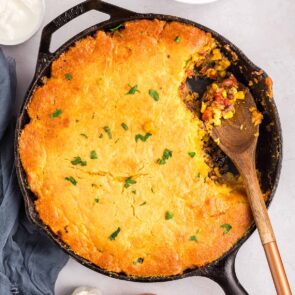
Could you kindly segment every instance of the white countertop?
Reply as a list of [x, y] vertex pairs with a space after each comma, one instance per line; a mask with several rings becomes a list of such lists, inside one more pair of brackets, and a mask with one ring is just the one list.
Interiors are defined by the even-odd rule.
[[[266, 71], [272, 78], [274, 82], [274, 95], [281, 118], [284, 140], [284, 157], [281, 177], [278, 189], [270, 209], [270, 214], [288, 276], [293, 290], [295, 290], [295, 174], [295, 104], [295, 30], [295, 0], [221, 0], [214, 3], [200, 6], [181, 3], [170, 0], [107, 0], [112, 3], [139, 12], [152, 12], [179, 16], [196, 21], [217, 31], [226, 37], [243, 50], [251, 60]], [[99, 287], [105, 295], [130, 295], [147, 292], [163, 295], [165, 294], [174, 295], [178, 294], [193, 295], [223, 294], [221, 288], [215, 283], [205, 278], [196, 277], [171, 282], [146, 284], [122, 281], [109, 278], [92, 271], [71, 259], [61, 272], [56, 283], [56, 295], [68, 295], [76, 286], [87, 285]], [[250, 294], [263, 294], [270, 295], [275, 293], [271, 277], [257, 232], [242, 246], [237, 256], [236, 267], [238, 279]], [[17, 64], [18, 86], [17, 93], [19, 103], [23, 98], [26, 90], [33, 76], [40, 37], [40, 30], [34, 37], [24, 44], [11, 47], [4, 47], [4, 53], [16, 59]], [[54, 35], [53, 42], [58, 45], [83, 29], [107, 18], [104, 15], [94, 11], [77, 19]], [[47, 8], [44, 24], [72, 6], [80, 2], [79, 0], [46, 0]]]

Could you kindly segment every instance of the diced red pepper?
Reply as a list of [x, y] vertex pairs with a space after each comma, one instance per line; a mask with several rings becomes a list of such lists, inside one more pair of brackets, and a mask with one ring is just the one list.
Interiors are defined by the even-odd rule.
[[230, 102], [229, 99], [225, 98], [223, 101], [224, 106], [229, 106]]
[[229, 79], [225, 79], [222, 83], [222, 86], [229, 87], [233, 86], [234, 82], [232, 79], [228, 78]]
[[202, 120], [204, 121], [208, 121], [212, 119], [213, 117], [213, 113], [211, 109], [206, 109], [202, 115]]

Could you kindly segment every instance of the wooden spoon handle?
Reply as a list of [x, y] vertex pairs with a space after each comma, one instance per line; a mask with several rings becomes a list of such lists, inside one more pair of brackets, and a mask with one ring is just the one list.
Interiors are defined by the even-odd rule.
[[281, 258], [279, 250], [277, 246], [277, 244], [274, 240], [274, 242], [267, 243], [263, 245], [271, 272], [272, 276], [277, 292], [277, 294], [282, 295], [292, 295], [291, 291]]
[[276, 288], [277, 294], [282, 295], [292, 295], [291, 290], [288, 281], [276, 242], [275, 236], [270, 220], [260, 187], [257, 176], [255, 166], [253, 165], [246, 165], [248, 169], [241, 171], [244, 179], [246, 183], [248, 198], [252, 211], [253, 216], [264, 248], [273, 279]]
[[276, 241], [275, 234], [274, 234], [270, 219], [267, 210], [263, 196], [261, 192], [260, 187], [257, 176], [255, 167], [248, 167], [247, 174], [243, 177], [246, 184], [248, 199], [252, 212], [261, 240], [263, 245], [272, 242]]

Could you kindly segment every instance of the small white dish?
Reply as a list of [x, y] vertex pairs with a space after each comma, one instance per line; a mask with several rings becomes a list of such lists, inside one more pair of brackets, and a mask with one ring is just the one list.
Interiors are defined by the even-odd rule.
[[[21, 26], [22, 23], [17, 18], [17, 14], [13, 15], [11, 11], [4, 17], [6, 6], [10, 0], [0, 0], [0, 29], [3, 33], [3, 28], [1, 22], [2, 21], [7, 30], [11, 30], [12, 37], [8, 38], [3, 37], [5, 33], [0, 34], [0, 45], [17, 45], [23, 43], [31, 38], [40, 28], [43, 22], [45, 14], [45, 0], [38, 0], [38, 4], [40, 4], [36, 13], [36, 17], [32, 24], [26, 24], [24, 19], [24, 25], [21, 32], [16, 32], [18, 31], [13, 32], [14, 27], [13, 27], [13, 21], [18, 22], [18, 26]], [[33, 0], [27, 0], [23, 1], [18, 1], [18, 3], [24, 10], [27, 9], [25, 1], [29, 5]], [[8, 5], [12, 5], [11, 1]], [[27, 25], [26, 29], [23, 28]], [[10, 21], [12, 22], [10, 25], [9, 22]]]
[[190, 4], [204, 4], [219, 1], [217, 0], [176, 0], [174, 1]]

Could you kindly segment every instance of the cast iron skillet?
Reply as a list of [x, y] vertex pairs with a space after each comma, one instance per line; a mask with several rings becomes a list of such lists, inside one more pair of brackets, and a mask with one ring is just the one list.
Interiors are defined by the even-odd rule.
[[[235, 46], [226, 39], [215, 32], [195, 22], [173, 16], [154, 14], [140, 14], [97, 0], [88, 0], [68, 10], [56, 18], [43, 29], [35, 75], [25, 97], [17, 122], [15, 142], [15, 155], [18, 180], [24, 197], [26, 212], [30, 220], [44, 231], [63, 249], [80, 263], [95, 271], [113, 278], [139, 282], [160, 282], [184, 278], [192, 276], [202, 276], [212, 279], [220, 285], [226, 294], [248, 294], [237, 279], [234, 266], [237, 252], [241, 246], [255, 230], [254, 224], [250, 229], [230, 250], [217, 260], [202, 267], [190, 269], [179, 275], [160, 277], [143, 277], [129, 276], [124, 273], [117, 273], [106, 271], [74, 253], [68, 246], [41, 221], [35, 209], [34, 202], [36, 198], [27, 185], [26, 176], [20, 161], [18, 149], [18, 139], [21, 131], [29, 121], [26, 108], [35, 88], [43, 84], [41, 79], [45, 76], [50, 77], [50, 64], [78, 40], [88, 35], [92, 35], [98, 30], [108, 30], [126, 21], [141, 19], [158, 19], [168, 21], [177, 21], [192, 25], [212, 34], [220, 44], [224, 53], [233, 63], [230, 70], [237, 76], [239, 80], [247, 85], [250, 80], [258, 81], [250, 88], [259, 109], [263, 113], [264, 119], [261, 126], [257, 152], [257, 167], [261, 174], [261, 187], [264, 192], [268, 191], [270, 195], [267, 205], [271, 202], [277, 186], [280, 173], [282, 157], [282, 142], [280, 122], [274, 101], [267, 96], [268, 87], [265, 82], [266, 74], [257, 67]], [[49, 50], [52, 34], [64, 25], [80, 15], [94, 9], [110, 15], [110, 19], [90, 27], [69, 40], [52, 54]]]

